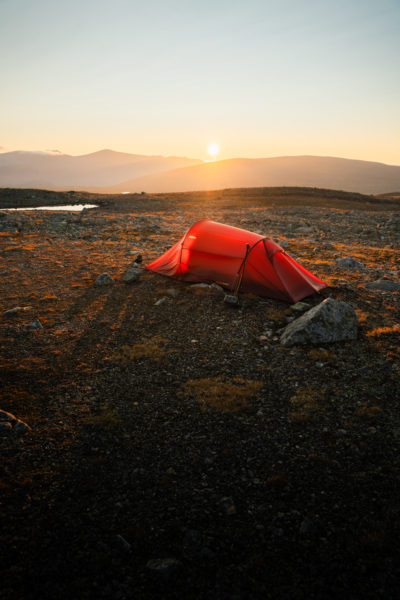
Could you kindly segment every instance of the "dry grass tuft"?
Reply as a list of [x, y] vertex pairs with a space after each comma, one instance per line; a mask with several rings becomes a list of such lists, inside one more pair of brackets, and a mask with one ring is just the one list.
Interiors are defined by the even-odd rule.
[[194, 380], [188, 380], [182, 387], [180, 392], [178, 393], [179, 397], [194, 397], [201, 406], [203, 410], [210, 408], [223, 412], [237, 412], [247, 408], [249, 399], [256, 396], [258, 391], [264, 384], [259, 381], [247, 380], [240, 378], [235, 378], [230, 381], [224, 381], [221, 376], [213, 378], [206, 378]]
[[306, 422], [314, 420], [320, 416], [322, 411], [323, 405], [325, 401], [325, 390], [318, 389], [311, 386], [306, 386], [296, 391], [296, 393], [290, 399], [290, 403], [295, 410], [289, 413], [289, 416], [292, 422]]
[[133, 360], [143, 358], [149, 358], [150, 360], [159, 361], [165, 354], [164, 346], [169, 341], [160, 336], [154, 336], [152, 337], [146, 338], [139, 342], [131, 346], [126, 345], [122, 346], [120, 350], [111, 356], [111, 360], [119, 364], [123, 365]]
[[292, 315], [292, 312], [290, 308], [282, 309], [272, 307], [268, 307], [268, 308], [265, 313], [265, 317], [270, 321], [275, 322], [273, 323], [278, 324], [284, 321], [286, 316], [288, 316]]
[[392, 326], [382, 327], [378, 327], [366, 333], [367, 337], [379, 337], [383, 335], [388, 335], [396, 333], [400, 333], [400, 324], [396, 324]]
[[335, 355], [331, 351], [321, 348], [316, 348], [314, 349], [313, 349], [308, 352], [308, 356], [314, 360], [319, 361], [331, 362], [335, 360]]
[[361, 407], [360, 407], [355, 411], [355, 415], [366, 419], [372, 419], [376, 417], [381, 414], [383, 412], [381, 407], [377, 406], [371, 406], [365, 405]]
[[193, 294], [197, 296], [209, 296], [213, 295], [214, 291], [210, 288], [198, 288], [191, 286], [188, 287], [184, 290], [189, 293]]
[[371, 315], [363, 310], [358, 308], [355, 309], [357, 314], [359, 324], [362, 325], [366, 324]]
[[33, 418], [37, 412], [36, 397], [28, 392], [15, 386], [7, 386], [1, 391], [0, 398], [0, 405], [1, 409], [12, 413], [18, 418]]
[[376, 347], [380, 351], [391, 361], [399, 361], [400, 357], [400, 348], [399, 339], [400, 325], [396, 324], [392, 326], [377, 327], [366, 333], [366, 335]]
[[86, 415], [81, 417], [80, 420], [81, 423], [91, 425], [105, 429], [113, 429], [120, 423], [120, 419], [116, 412], [115, 408], [111, 407], [108, 402], [107, 402], [102, 405], [98, 414], [94, 415]]
[[277, 472], [279, 473], [275, 473], [268, 476], [266, 481], [269, 486], [277, 489], [284, 488], [287, 483], [287, 478], [286, 474], [282, 472]]

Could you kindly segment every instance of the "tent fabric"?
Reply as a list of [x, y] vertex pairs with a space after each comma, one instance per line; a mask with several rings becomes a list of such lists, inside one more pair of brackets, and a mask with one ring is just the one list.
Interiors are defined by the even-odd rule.
[[203, 220], [194, 224], [176, 244], [145, 268], [183, 281], [196, 282], [217, 283], [230, 290], [236, 291], [239, 286], [241, 291], [292, 302], [296, 302], [320, 290], [325, 284], [292, 258], [273, 240], [245, 230], [208, 220]]

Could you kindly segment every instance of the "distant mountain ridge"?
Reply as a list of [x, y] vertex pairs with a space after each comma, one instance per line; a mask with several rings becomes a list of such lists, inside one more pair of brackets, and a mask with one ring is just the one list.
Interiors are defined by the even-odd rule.
[[7, 187], [58, 188], [65, 187], [78, 187], [89, 188], [95, 186], [111, 186], [128, 179], [201, 163], [200, 159], [193, 159], [182, 157], [149, 156], [117, 152], [110, 150], [102, 150], [92, 153], [78, 156], [74, 156], [60, 153], [15, 151], [0, 154], [0, 187]]
[[400, 189], [400, 166], [393, 166], [373, 162], [339, 158], [305, 156], [255, 159], [230, 159], [191, 166], [128, 181], [103, 191], [115, 193], [126, 191], [137, 192], [141, 191], [152, 192], [176, 192], [248, 187], [276, 187], [283, 186], [316, 187], [372, 194], [385, 193]]
[[209, 162], [183, 157], [148, 156], [117, 152], [110, 150], [102, 150], [90, 154], [75, 156], [58, 153], [8, 152], [0, 154], [0, 187], [16, 187], [58, 189], [78, 189], [102, 193], [145, 192], [184, 192], [232, 188], [289, 186], [294, 187], [314, 187], [372, 194], [388, 193], [400, 190], [400, 167], [374, 162], [332, 157], [306, 156], [290, 156], [267, 158], [237, 158]]

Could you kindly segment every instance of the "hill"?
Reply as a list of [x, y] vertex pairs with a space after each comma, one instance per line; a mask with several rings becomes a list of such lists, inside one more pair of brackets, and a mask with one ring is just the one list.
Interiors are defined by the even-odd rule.
[[128, 192], [176, 192], [246, 187], [295, 186], [317, 187], [353, 191], [368, 194], [386, 193], [400, 188], [400, 166], [393, 166], [374, 162], [327, 157], [305, 156], [250, 159], [238, 158], [199, 164], [129, 180], [101, 191], [108, 193]]
[[331, 157], [305, 156], [293, 156], [266, 158], [236, 158], [210, 162], [184, 157], [149, 156], [116, 152], [109, 149], [79, 156], [48, 152], [29, 152], [19, 151], [0, 154], [0, 187], [25, 188], [38, 188], [65, 191], [73, 189], [104, 194], [145, 192], [162, 193], [213, 190], [232, 188], [281, 187], [314, 187], [370, 194], [383, 194], [400, 190], [400, 167], [373, 162]]
[[31, 152], [19, 151], [0, 154], [0, 187], [21, 187], [44, 188], [52, 189], [66, 187], [78, 187], [89, 188], [95, 186], [111, 186], [125, 180], [197, 164], [200, 160], [181, 157], [148, 156], [115, 152], [111, 150], [103, 150], [96, 152], [79, 156], [41, 152]]

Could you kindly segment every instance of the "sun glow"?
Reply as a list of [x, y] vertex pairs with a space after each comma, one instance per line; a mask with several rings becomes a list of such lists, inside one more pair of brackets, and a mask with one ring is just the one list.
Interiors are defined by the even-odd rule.
[[216, 159], [216, 157], [219, 153], [220, 149], [218, 144], [214, 143], [210, 143], [208, 147], [208, 154], [212, 156], [215, 161]]

